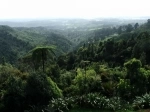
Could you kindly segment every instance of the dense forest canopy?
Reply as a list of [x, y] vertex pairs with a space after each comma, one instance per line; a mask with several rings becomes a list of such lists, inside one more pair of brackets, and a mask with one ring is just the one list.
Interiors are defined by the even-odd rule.
[[[90, 42], [95, 41], [99, 41], [99, 39], [103, 39], [107, 36], [113, 35], [115, 34], [122, 33], [123, 27], [126, 27], [126, 23], [128, 22], [132, 23], [129, 25], [133, 25], [135, 24], [133, 20], [110, 19], [84, 20], [86, 19], [61, 19], [63, 20], [55, 19], [57, 20], [41, 21], [33, 21], [18, 23], [20, 22], [0, 22], [1, 24], [5, 24], [7, 25], [2, 25], [0, 26], [1, 34], [0, 38], [2, 39], [1, 50], [6, 48], [7, 46], [7, 50], [2, 52], [0, 55], [0, 57], [5, 56], [6, 60], [12, 63], [16, 62], [16, 60], [27, 53], [27, 51], [28, 51], [37, 46], [49, 45], [53, 45], [57, 46], [57, 54], [59, 55], [65, 53], [66, 53], [75, 49], [82, 45], [85, 41]], [[138, 25], [143, 23], [146, 20], [140, 19], [142, 20], [136, 20], [140, 23]], [[12, 58], [8, 57], [12, 55]], [[3, 52], [7, 52], [8, 53], [3, 53]], [[14, 26], [12, 27], [8, 27], [10, 26]], [[118, 26], [121, 25], [123, 26]]]
[[82, 108], [99, 109], [113, 111], [121, 110], [122, 111], [128, 110], [145, 109], [150, 108], [149, 101], [150, 103], [150, 58], [150, 19], [146, 20], [140, 20], [136, 21], [130, 20], [107, 19], [101, 20], [83, 20], [60, 20], [42, 21], [41, 23], [33, 22], [22, 23], [24, 24], [10, 22], [5, 25], [0, 25], [0, 112], [11, 112], [9, 111], [17, 112], [47, 112], [51, 111], [57, 112], [68, 111], [75, 108]]

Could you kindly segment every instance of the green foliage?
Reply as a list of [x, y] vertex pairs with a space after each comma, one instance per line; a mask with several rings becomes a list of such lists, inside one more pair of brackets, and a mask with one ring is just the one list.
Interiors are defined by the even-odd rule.
[[142, 66], [141, 61], [134, 58], [124, 64], [125, 68], [126, 67], [128, 71], [129, 72], [133, 71], [133, 72], [137, 70]]
[[141, 96], [137, 96], [135, 100], [133, 101], [133, 105], [134, 109], [145, 109], [150, 108], [150, 94], [146, 94], [148, 93], [145, 94]]
[[3, 110], [3, 112], [13, 111], [14, 112], [22, 112], [25, 110], [31, 110], [33, 109], [29, 107], [31, 106], [35, 106], [34, 110], [38, 105], [39, 107], [39, 109], [46, 108], [41, 106], [43, 106], [47, 105], [52, 98], [55, 98], [62, 97], [62, 92], [57, 86], [57, 84], [52, 81], [51, 78], [42, 73], [33, 73], [29, 75], [28, 73], [23, 73], [21, 72], [17, 69], [6, 63], [5, 65], [0, 65], [0, 90], [1, 88], [0, 94], [1, 98], [0, 99], [0, 106], [1, 104], [0, 110]]
[[55, 98], [64, 96], [62, 94], [62, 90], [60, 90], [55, 82], [54, 83], [50, 77], [48, 77], [48, 82], [52, 93], [52, 97]]
[[56, 54], [61, 55], [59, 54], [65, 53], [70, 50], [73, 49], [69, 46], [74, 46], [74, 44], [69, 38], [69, 41], [66, 37], [68, 36], [64, 36], [64, 33], [66, 33], [66, 31], [63, 31], [63, 32], [58, 29], [56, 30], [53, 25], [53, 27], [49, 29], [49, 27], [29, 27], [31, 28], [23, 27], [19, 28], [15, 27], [15, 29], [14, 27], [15, 33], [12, 33], [18, 38], [24, 41], [29, 43], [30, 45], [35, 46], [47, 46], [52, 45], [57, 46], [58, 50], [59, 49]]
[[29, 74], [25, 72], [21, 72], [16, 68], [14, 67], [10, 64], [6, 63], [5, 65], [0, 65], [0, 88], [4, 88], [3, 87], [6, 83], [9, 78], [9, 77], [14, 76], [20, 77], [20, 78], [24, 80], [25, 79], [26, 79], [28, 75]]
[[6, 84], [6, 91], [5, 89], [6, 93], [5, 92], [4, 96], [2, 100], [2, 102], [4, 105], [4, 112], [11, 111], [16, 112], [21, 111], [19, 112], [23, 111], [25, 104], [25, 91], [24, 93], [25, 87], [25, 82], [18, 77], [10, 76], [7, 81]]
[[39, 65], [42, 65], [43, 73], [45, 70], [45, 64], [47, 60], [53, 60], [53, 56], [51, 55], [55, 55], [54, 50], [53, 52], [54, 46], [46, 46], [44, 47], [37, 47], [30, 51], [29, 52], [27, 55], [28, 56], [26, 56], [22, 59], [25, 60], [29, 58], [29, 61], [30, 59], [33, 63], [35, 67], [35, 69], [37, 69], [41, 66]]
[[48, 76], [52, 78], [53, 81], [58, 82], [60, 75], [61, 71], [59, 66], [56, 64], [51, 64], [50, 62], [50, 65], [47, 65], [45, 72]]
[[9, 64], [5, 65], [4, 67], [4, 65], [0, 65], [0, 83], [2, 86], [3, 82], [4, 84], [5, 82], [8, 78], [9, 77], [11, 72], [13, 69], [13, 67]]
[[87, 70], [85, 74], [85, 71], [81, 69], [77, 69], [77, 75], [74, 80], [74, 84], [79, 88], [80, 92], [80, 94], [87, 93], [94, 91], [100, 91], [101, 89], [101, 82], [100, 78], [99, 78], [96, 76], [96, 72], [92, 69], [91, 70]]
[[1, 89], [0, 94], [0, 106], [1, 104], [0, 110], [4, 110], [1, 112], [15, 111], [13, 112], [23, 111], [23, 110], [25, 107], [26, 106], [25, 101], [25, 93], [26, 79], [28, 75], [28, 73], [23, 73], [19, 71], [19, 70], [15, 68], [11, 65], [6, 63], [5, 65], [0, 65], [0, 91]]
[[81, 89], [76, 85], [75, 85], [71, 84], [73, 85], [68, 86], [70, 87], [64, 88], [63, 92], [65, 96], [69, 96], [80, 95], [81, 93]]
[[86, 84], [85, 80], [86, 78], [84, 73], [83, 75], [83, 70], [79, 69], [77, 69], [77, 76], [75, 77], [74, 82], [75, 86], [77, 86], [79, 88], [80, 92], [81, 95], [83, 91], [86, 92], [84, 91], [85, 89], [85, 82]]
[[80, 107], [93, 108], [105, 109], [107, 104], [108, 100], [106, 97], [96, 93], [92, 94], [94, 93], [90, 93], [86, 95], [84, 95], [78, 98], [77, 103]]
[[53, 99], [51, 100], [49, 105], [48, 106], [49, 110], [51, 110], [61, 112], [68, 110], [75, 107], [76, 103], [75, 105], [76, 101], [75, 103], [75, 97], [65, 97], [63, 98]]
[[[4, 57], [0, 61], [1, 65], [0, 66], [0, 111], [5, 112], [9, 111], [20, 112], [27, 111], [32, 112], [45, 111], [59, 111], [68, 110], [76, 106], [79, 107], [109, 110], [113, 111], [129, 109], [131, 104], [121, 99], [133, 102], [132, 101], [135, 96], [140, 96], [135, 98], [133, 105], [134, 108], [149, 108], [149, 94], [144, 94], [150, 92], [150, 71], [149, 67], [150, 61], [150, 48], [149, 50], [150, 38], [149, 21], [145, 24], [139, 27], [136, 23], [134, 27], [130, 24], [121, 26], [117, 28], [103, 28], [98, 30], [90, 31], [88, 27], [85, 31], [79, 31], [75, 29], [66, 28], [60, 31], [40, 27], [32, 28], [12, 28], [4, 26], [0, 26], [0, 50], [1, 52], [0, 57]], [[32, 45], [34, 46], [47, 45], [42, 47], [36, 47], [29, 52], [23, 59], [23, 60], [19, 59], [20, 64], [18, 65], [20, 70], [19, 70], [6, 62], [15, 63], [18, 58], [26, 53], [29, 49], [33, 48]], [[55, 54], [62, 54], [58, 59], [53, 60], [53, 47], [48, 47], [52, 45], [57, 46], [58, 50]], [[66, 54], [63, 53], [72, 49], [75, 44], [87, 37], [87, 41], [81, 42], [81, 45], [73, 51]], [[44, 73], [32, 73], [33, 67], [41, 71], [43, 68]], [[22, 64], [22, 60], [29, 64]], [[79, 39], [81, 35], [85, 37]], [[72, 37], [70, 41], [66, 39]], [[67, 32], [64, 31], [67, 29]]]
[[88, 94], [80, 96], [70, 97], [69, 97], [54, 99], [52, 99], [49, 106], [49, 111], [51, 108], [51, 110], [53, 109], [55, 111], [62, 112], [67, 110], [70, 111], [70, 109], [79, 108], [85, 108], [95, 110], [93, 109], [106, 110], [114, 111], [123, 110], [128, 110], [130, 106], [129, 106], [130, 104], [120, 99], [120, 97], [116, 97], [108, 98], [97, 93], [90, 93]]
[[147, 53], [143, 52], [140, 57], [140, 60], [143, 66], [144, 65], [146, 64], [146, 54]]
[[54, 97], [54, 98], [61, 97], [62, 97], [62, 95], [61, 91], [57, 86], [51, 79], [52, 78], [47, 77], [45, 74], [41, 73], [33, 73], [31, 74], [30, 74], [27, 80], [26, 91], [25, 89], [26, 93], [27, 103], [30, 103], [27, 105], [47, 105], [50, 100]]
[[124, 64], [126, 66], [127, 70], [127, 74], [126, 79], [127, 77], [130, 81], [130, 83], [132, 87], [132, 94], [137, 95], [141, 95], [145, 93], [146, 93], [147, 89], [148, 80], [149, 72], [150, 71], [143, 69], [145, 68], [141, 68], [141, 61], [136, 59], [133, 59], [129, 61]]
[[[0, 49], [1, 47], [0, 52], [1, 52], [0, 57], [5, 57], [7, 63], [8, 62], [12, 64], [15, 64], [17, 60], [21, 55], [25, 54], [26, 51], [32, 48], [32, 47], [29, 43], [25, 42], [13, 35], [15, 32], [13, 28], [6, 26], [0, 26]], [[1, 64], [3, 60], [1, 60], [0, 62]]]
[[98, 63], [94, 63], [93, 62], [92, 67], [98, 75], [100, 72], [100, 64]]
[[72, 72], [74, 71], [69, 71], [71, 72], [68, 71], [64, 71], [66, 72], [62, 73], [59, 79], [60, 80], [60, 84], [64, 87], [66, 87], [70, 85], [71, 85], [72, 81], [75, 77], [76, 74]]
[[112, 81], [106, 81], [108, 82], [103, 82], [102, 85], [102, 89], [103, 89], [102, 93], [107, 96], [111, 97], [115, 95], [116, 91], [117, 83]]
[[119, 83], [117, 85], [117, 91], [120, 97], [126, 100], [129, 100], [131, 97], [131, 88], [130, 81], [127, 79], [120, 79]]

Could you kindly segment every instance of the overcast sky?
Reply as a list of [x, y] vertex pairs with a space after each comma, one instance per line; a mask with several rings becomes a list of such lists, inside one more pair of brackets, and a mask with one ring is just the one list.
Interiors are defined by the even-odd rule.
[[150, 1], [148, 0], [0, 0], [0, 19], [26, 19], [26, 18], [30, 19], [51, 18], [89, 18], [108, 17], [123, 17], [128, 16], [132, 17], [137, 16], [149, 16], [150, 14]]

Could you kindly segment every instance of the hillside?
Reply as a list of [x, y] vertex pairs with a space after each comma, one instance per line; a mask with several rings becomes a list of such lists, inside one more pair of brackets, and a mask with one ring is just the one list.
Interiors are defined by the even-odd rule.
[[[150, 64], [150, 61], [148, 57], [150, 57], [150, 48], [148, 47], [150, 43], [150, 23], [148, 20], [147, 23], [142, 24], [142, 25], [137, 27], [133, 26], [132, 25], [132, 28], [130, 24], [124, 25], [121, 26], [116, 29], [110, 28], [104, 28], [99, 30], [95, 30], [94, 33], [94, 37], [89, 37], [86, 41], [82, 41], [75, 50], [66, 55], [66, 56], [58, 58], [58, 64], [68, 70], [73, 69], [80, 64], [82, 60], [84, 60], [92, 62], [97, 62], [102, 63], [100, 62], [105, 62], [111, 67], [120, 66], [124, 66], [124, 63], [132, 58], [136, 58], [141, 60], [142, 64]], [[63, 65], [61, 60], [66, 60]], [[121, 34], [120, 31], [120, 27], [121, 29]]]
[[[55, 45], [57, 48], [57, 55], [60, 55], [66, 53], [75, 49], [77, 49], [85, 43], [93, 43], [93, 42], [98, 44], [99, 40], [102, 40], [106, 38], [110, 38], [111, 36], [116, 35], [118, 34], [119, 26], [120, 25], [125, 26], [126, 21], [119, 20], [119, 21], [120, 22], [116, 23], [118, 19], [98, 20], [100, 19], [94, 20], [80, 20], [76, 19], [72, 20], [67, 20], [63, 19], [65, 20], [56, 20], [44, 21], [38, 22], [40, 21], [35, 21], [20, 23], [16, 23], [16, 25], [24, 26], [22, 27], [18, 27], [1, 26], [1, 43], [1, 48], [2, 53], [1, 53], [0, 57], [5, 57], [7, 61], [9, 61], [12, 63], [16, 62], [17, 59], [21, 57], [28, 52], [28, 51], [36, 46], [40, 46]], [[10, 24], [9, 22], [3, 23], [13, 26], [15, 25], [15, 21]], [[31, 27], [25, 27], [24, 23], [28, 26], [33, 26]], [[129, 21], [132, 22], [134, 21]], [[6, 49], [8, 50], [3, 50]]]
[[15, 32], [16, 37], [22, 40], [30, 43], [31, 45], [36, 46], [51, 45], [55, 45], [61, 53], [63, 53], [67, 52], [71, 50], [71, 45], [73, 48], [74, 44], [75, 43], [73, 43], [69, 40], [65, 38], [65, 36], [56, 30], [52, 30], [45, 27], [32, 27], [28, 28], [24, 27], [18, 27], [14, 28], [16, 32], [16, 34]]
[[[97, 28], [93, 30], [87, 27], [87, 30], [70, 28], [64, 29], [55, 29], [48, 27], [16, 27], [0, 26], [0, 50], [1, 54], [0, 75], [0, 112], [22, 112], [26, 111], [31, 112], [50, 112], [48, 111], [57, 112], [63, 112], [77, 109], [81, 109], [104, 110], [120, 112], [126, 112], [132, 110], [136, 111], [137, 110], [150, 108], [149, 102], [150, 102], [150, 48], [150, 20], [147, 20], [147, 22], [143, 24], [136, 23], [132, 24], [123, 24], [119, 26], [111, 26]], [[54, 51], [54, 47], [50, 45], [57, 46], [56, 58]], [[73, 40], [77, 38], [82, 39], [77, 42]], [[72, 37], [72, 41], [68, 38]], [[79, 35], [75, 33], [80, 32]], [[17, 61], [18, 57], [20, 61]]]
[[47, 29], [41, 27], [29, 28], [17, 27], [15, 28], [7, 26], [0, 26], [0, 49], [0, 58], [5, 57], [6, 61], [14, 64], [15, 63], [17, 62], [17, 59], [23, 56], [30, 50], [36, 46], [38, 46], [55, 45], [57, 48], [57, 54], [59, 55], [69, 51], [71, 48], [70, 46], [74, 47], [74, 44], [68, 40], [62, 35], [56, 32], [47, 30]]
[[30, 50], [32, 47], [29, 43], [17, 38], [18, 37], [16, 37], [11, 34], [15, 33], [15, 30], [13, 28], [6, 26], [0, 26], [0, 58], [5, 57], [6, 61], [11, 63], [15, 63], [20, 56], [24, 55], [25, 52], [29, 52], [27, 51]]

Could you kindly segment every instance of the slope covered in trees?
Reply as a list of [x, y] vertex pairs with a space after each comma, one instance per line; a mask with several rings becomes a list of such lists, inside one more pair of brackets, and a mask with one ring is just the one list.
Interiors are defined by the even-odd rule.
[[[54, 112], [70, 111], [70, 109], [79, 108], [85, 108], [114, 111], [125, 111], [150, 108], [149, 104], [150, 100], [150, 58], [150, 50], [149, 46], [150, 42], [150, 20], [140, 26], [138, 23], [132, 24], [128, 24], [115, 27], [107, 27], [94, 30], [87, 33], [91, 34], [82, 40], [80, 44], [76, 44], [67, 39], [65, 31], [64, 32], [52, 29], [40, 27], [30, 28], [13, 28], [5, 26], [1, 26], [1, 41], [8, 44], [1, 44], [8, 49], [8, 53], [12, 55], [19, 49], [20, 51], [18, 55], [26, 54], [17, 64], [17, 68], [6, 62], [3, 59], [0, 65], [0, 112], [7, 112], [11, 111], [16, 112], [38, 112], [42, 111], [47, 112], [51, 111]], [[58, 52], [62, 52], [69, 51], [65, 53], [60, 53], [57, 58], [52, 51], [57, 52], [52, 47], [44, 46], [43, 45], [55, 45]], [[69, 49], [75, 45], [78, 45], [73, 49]], [[37, 45], [41, 45], [43, 46], [37, 47]]]
[[[107, 62], [109, 66], [113, 67], [114, 66], [123, 66], [123, 63], [128, 60], [132, 58], [135, 58], [143, 60], [143, 59], [140, 58], [144, 58], [145, 62], [144, 64], [150, 64], [149, 55], [149, 49], [148, 44], [149, 46], [150, 36], [149, 34], [150, 32], [148, 24], [150, 24], [148, 22], [138, 27], [139, 28], [133, 26], [130, 24], [122, 26], [120, 27], [124, 27], [119, 35], [120, 28], [119, 26], [118, 29], [111, 28], [105, 29], [103, 29], [95, 31], [95, 38], [88, 38], [88, 40], [81, 43], [78, 49], [76, 50], [75, 50], [67, 55], [66, 56], [64, 60], [68, 60], [70, 63], [70, 57], [72, 61], [71, 65], [75, 65], [76, 66], [83, 60], [88, 60], [92, 62], [103, 62], [101, 61]], [[62, 64], [61, 65], [64, 67]]]
[[12, 35], [12, 33], [15, 33], [14, 29], [10, 27], [6, 26], [0, 26], [0, 55], [1, 59], [3, 57], [5, 57], [5, 60], [11, 63], [15, 63], [17, 61], [18, 57], [19, 57], [29, 50], [30, 49], [33, 47], [27, 42], [23, 41], [20, 39], [19, 39]]
[[0, 49], [0, 58], [5, 57], [6, 61], [14, 64], [15, 62], [16, 64], [17, 60], [23, 56], [30, 50], [36, 46], [51, 45], [53, 45], [57, 47], [57, 54], [59, 55], [64, 53], [72, 49], [71, 48], [70, 46], [74, 46], [74, 44], [67, 39], [62, 35], [56, 32], [47, 30], [47, 29], [43, 27], [27, 28], [22, 28], [24, 27], [17, 28], [19, 27], [14, 28], [7, 26], [0, 26]]

